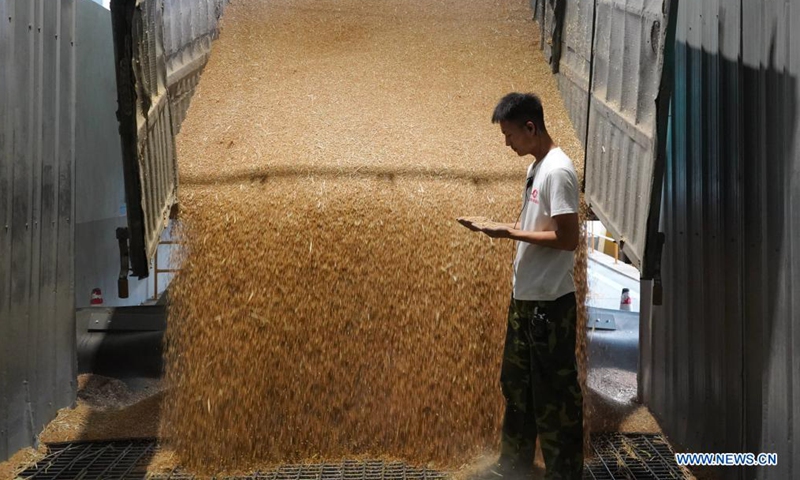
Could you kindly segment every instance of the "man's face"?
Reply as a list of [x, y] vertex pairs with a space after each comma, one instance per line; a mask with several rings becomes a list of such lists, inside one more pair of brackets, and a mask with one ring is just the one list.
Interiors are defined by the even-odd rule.
[[537, 130], [532, 121], [522, 125], [515, 122], [502, 120], [500, 123], [501, 131], [505, 137], [506, 144], [520, 156], [524, 156], [533, 153], [537, 139]]

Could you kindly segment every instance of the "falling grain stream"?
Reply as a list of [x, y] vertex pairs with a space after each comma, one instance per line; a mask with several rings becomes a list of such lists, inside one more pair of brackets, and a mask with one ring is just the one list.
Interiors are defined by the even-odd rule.
[[537, 91], [544, 100], [546, 121], [557, 142], [577, 161], [583, 156], [538, 43], [527, 0], [235, 0], [226, 11], [224, 25], [178, 138], [182, 237], [186, 244], [182, 271], [172, 283], [166, 347], [168, 391], [161, 418], [161, 434], [184, 465], [196, 471], [242, 470], [270, 463], [371, 456], [400, 458], [411, 463], [453, 468], [496, 446], [503, 409], [499, 373], [511, 276], [512, 243], [472, 233], [454, 222], [457, 216], [474, 215], [510, 222], [518, 216], [528, 159], [520, 159], [506, 148], [498, 127], [488, 121], [496, 101], [508, 91]]

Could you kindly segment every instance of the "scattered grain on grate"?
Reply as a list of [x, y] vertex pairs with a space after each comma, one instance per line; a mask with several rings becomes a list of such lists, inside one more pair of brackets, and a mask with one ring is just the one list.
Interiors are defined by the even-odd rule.
[[79, 399], [75, 408], [67, 408], [59, 410], [56, 418], [47, 425], [39, 437], [40, 441], [50, 443], [138, 438], [149, 438], [158, 436], [164, 392], [159, 390], [133, 403], [111, 408], [93, 406]]
[[6, 461], [0, 463], [0, 479], [16, 479], [19, 473], [31, 466], [35, 466], [37, 462], [44, 458], [46, 454], [45, 448], [42, 444], [38, 450], [30, 447], [22, 449], [18, 451]]

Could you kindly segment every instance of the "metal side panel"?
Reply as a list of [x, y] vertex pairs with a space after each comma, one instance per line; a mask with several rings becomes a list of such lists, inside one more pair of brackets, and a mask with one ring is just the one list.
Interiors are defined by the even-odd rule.
[[174, 132], [178, 133], [188, 110], [191, 100], [203, 69], [207, 63], [210, 56], [212, 43], [219, 35], [219, 23], [227, 0], [171, 0], [164, 3], [164, 46], [166, 55], [167, 85], [170, 94]]
[[574, 129], [579, 139], [584, 142], [586, 131], [586, 125], [588, 106], [588, 95], [590, 71], [590, 61], [592, 53], [592, 38], [593, 20], [595, 0], [571, 0], [566, 3], [565, 18], [562, 37], [562, 49], [558, 79], [560, 92]]
[[594, 52], [594, 65], [588, 121], [586, 180], [586, 198], [593, 211], [615, 237], [623, 242], [623, 251], [641, 269], [644, 256], [647, 233], [647, 224], [653, 202], [659, 202], [660, 198], [652, 198], [653, 184], [658, 182], [654, 138], [656, 131], [656, 99], [660, 89], [663, 60], [663, 38], [662, 25], [666, 25], [662, 10], [664, 5], [662, 0], [598, 0]]
[[530, 3], [533, 19], [540, 23], [540, 48], [543, 52], [545, 59], [551, 67], [553, 73], [558, 73], [559, 66], [562, 53], [562, 37], [564, 21], [564, 15], [567, 8], [568, 0], [531, 0]]
[[122, 145], [132, 273], [140, 278], [148, 277], [148, 265], [156, 251], [160, 236], [167, 223], [170, 210], [177, 198], [177, 164], [170, 102], [167, 86], [167, 73], [163, 34], [163, 4], [161, 0], [113, 0], [112, 5], [112, 18], [117, 69], [118, 115]]
[[555, 20], [554, 15], [553, 0], [542, 0], [540, 6], [542, 14], [540, 26], [541, 26], [541, 48], [544, 54], [545, 60], [550, 64], [552, 63], [553, 51], [553, 42], [552, 33], [555, 27]]

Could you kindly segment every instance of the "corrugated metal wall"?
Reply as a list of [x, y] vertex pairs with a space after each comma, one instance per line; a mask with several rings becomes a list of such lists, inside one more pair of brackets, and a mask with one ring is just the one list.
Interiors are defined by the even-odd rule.
[[21, 448], [33, 444], [35, 437], [60, 408], [71, 404], [75, 397], [75, 321], [73, 280], [75, 81], [75, 5], [73, 0], [0, 0], [0, 170], [0, 461]]
[[[800, 403], [794, 399], [800, 388], [800, 203], [799, 89], [800, 65], [800, 0], [706, 0], [679, 2], [674, 67], [674, 91], [663, 192], [661, 227], [666, 239], [662, 260], [663, 304], [642, 317], [640, 393], [673, 441], [693, 451], [778, 452], [779, 466], [759, 469], [726, 468], [720, 472], [728, 478], [800, 478]], [[579, 136], [589, 116], [587, 155], [587, 192], [615, 210], [600, 216], [636, 223], [644, 200], [637, 195], [636, 181], [648, 177], [640, 162], [647, 154], [646, 135], [654, 120], [649, 109], [660, 80], [650, 66], [654, 41], [645, 41], [660, 29], [661, 0], [570, 0], [567, 5], [559, 85]], [[596, 7], [597, 15], [593, 54], [590, 21]], [[591, 76], [594, 101], [589, 108], [586, 99]], [[614, 234], [631, 230], [624, 224]], [[593, 178], [604, 170], [616, 173]], [[616, 114], [626, 122], [613, 121]]]
[[745, 252], [742, 279], [744, 297], [745, 327], [743, 334], [745, 348], [746, 420], [746, 449], [778, 452], [781, 460], [780, 468], [765, 469], [763, 478], [776, 479], [800, 477], [800, 380], [800, 30], [800, 0], [765, 0], [761, 2], [742, 1], [742, 60], [740, 129], [744, 137], [742, 145], [744, 230]]
[[642, 339], [653, 347], [642, 359], [642, 397], [661, 421], [666, 433], [675, 441], [694, 451], [778, 452], [779, 466], [745, 471], [729, 468], [720, 472], [728, 478], [788, 479], [800, 477], [800, 403], [794, 397], [800, 390], [800, 180], [799, 82], [800, 72], [800, 0], [706, 0], [702, 2], [681, 1], [678, 15], [674, 99], [670, 124], [671, 139], [664, 184], [662, 227], [666, 235], [663, 263], [664, 306], [654, 308], [652, 322], [643, 324]]
[[[680, 2], [678, 14], [675, 88], [671, 121], [671, 137], [665, 170], [664, 201], [662, 219], [666, 236], [663, 259], [664, 306], [654, 308], [652, 331], [642, 331], [643, 343], [652, 336], [653, 350], [641, 367], [648, 372], [652, 385], [642, 384], [642, 396], [654, 412], [664, 421], [667, 432], [674, 440], [695, 451], [742, 451], [743, 413], [741, 275], [743, 238], [741, 217], [742, 193], [738, 184], [741, 173], [738, 111], [729, 108], [739, 99], [737, 55], [739, 46], [740, 7], [724, 9], [717, 23], [718, 1], [700, 3]], [[713, 51], [721, 50], [719, 55], [705, 53], [701, 47], [704, 40]], [[711, 15], [709, 21], [702, 20], [701, 14]]]

